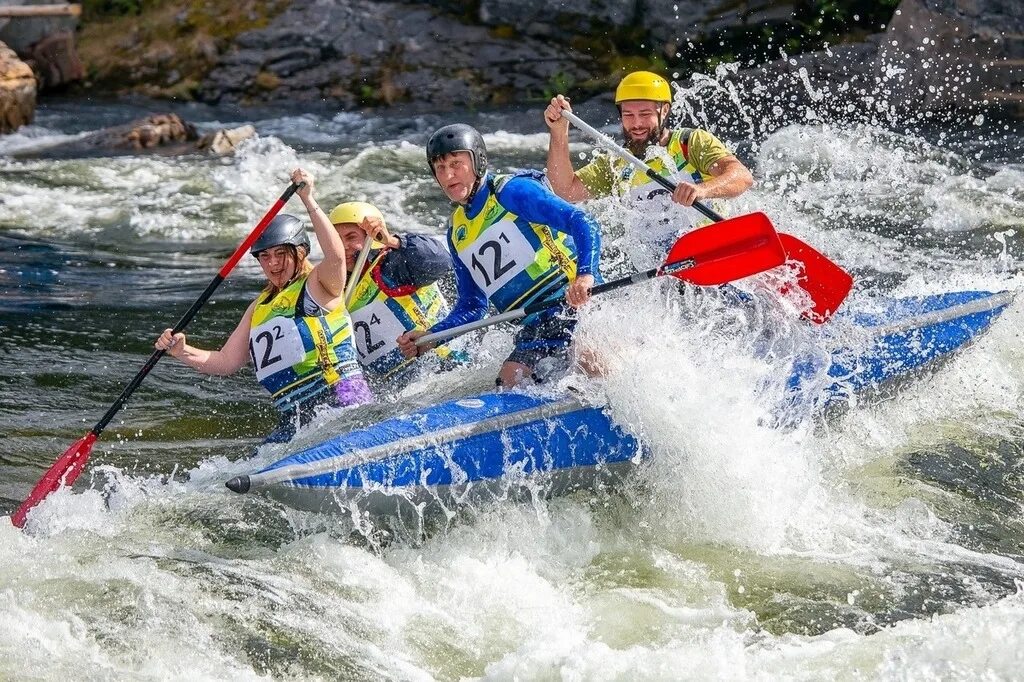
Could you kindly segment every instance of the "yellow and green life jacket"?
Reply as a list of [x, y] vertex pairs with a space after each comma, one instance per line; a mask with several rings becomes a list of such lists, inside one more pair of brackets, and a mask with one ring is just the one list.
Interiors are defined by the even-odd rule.
[[[710, 224], [711, 220], [692, 207], [683, 207], [672, 202], [670, 192], [632, 165], [619, 158], [610, 159], [614, 192], [627, 203], [646, 217], [643, 226], [643, 242], [655, 245], [658, 252], [670, 246], [680, 234], [694, 228]], [[715, 176], [701, 172], [690, 159], [688, 141], [693, 130], [689, 127], [672, 130], [668, 143], [646, 162], [658, 174], [677, 182], [681, 180], [699, 184]], [[719, 200], [702, 201], [720, 215], [727, 215], [725, 203]], [[666, 168], [669, 161], [676, 167], [672, 172]]]
[[[700, 172], [688, 158], [688, 141], [693, 128], [681, 128], [672, 130], [668, 143], [664, 146], [664, 154], [660, 153], [645, 161], [653, 170], [664, 177], [679, 179], [679, 174], [684, 175], [681, 179], [698, 184], [714, 177], [712, 175]], [[618, 196], [628, 198], [638, 202], [648, 201], [658, 196], [671, 194], [667, 190], [630, 164], [616, 157], [610, 160], [613, 176], [613, 185]], [[666, 155], [676, 167], [670, 172], [666, 170]]]
[[343, 304], [323, 315], [303, 316], [297, 311], [309, 275], [302, 275], [273, 297], [259, 300], [253, 312], [249, 337], [249, 350], [258, 381], [268, 390], [276, 407], [282, 411], [317, 397], [342, 379], [360, 375], [348, 312]]
[[466, 267], [475, 283], [500, 313], [558, 296], [576, 276], [577, 252], [569, 236], [538, 223], [531, 223], [510, 212], [499, 203], [497, 196], [501, 189], [515, 175], [501, 175], [493, 178], [488, 185], [489, 194], [482, 208], [474, 219], [468, 217], [463, 206], [457, 207], [450, 218], [449, 237], [457, 256]]
[[[410, 365], [416, 358], [407, 359], [403, 356], [396, 341], [399, 336], [410, 330], [426, 330], [448, 313], [448, 306], [437, 284], [433, 283], [419, 288], [412, 285], [395, 286], [383, 279], [382, 264], [389, 250], [384, 248], [359, 276], [349, 305], [357, 355], [362, 366], [379, 378], [388, 377]], [[442, 354], [448, 350], [440, 346], [437, 351]]]

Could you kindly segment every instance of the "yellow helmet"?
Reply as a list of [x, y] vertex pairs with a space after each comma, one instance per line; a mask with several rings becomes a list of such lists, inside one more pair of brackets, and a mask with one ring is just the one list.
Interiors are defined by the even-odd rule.
[[630, 100], [648, 100], [658, 102], [672, 102], [672, 94], [668, 81], [660, 75], [646, 71], [638, 71], [629, 74], [622, 79], [615, 92], [615, 104]]
[[365, 217], [375, 217], [385, 222], [382, 212], [371, 204], [365, 202], [355, 201], [338, 204], [332, 209], [329, 215], [330, 222], [335, 225], [343, 223], [350, 223], [361, 224]]

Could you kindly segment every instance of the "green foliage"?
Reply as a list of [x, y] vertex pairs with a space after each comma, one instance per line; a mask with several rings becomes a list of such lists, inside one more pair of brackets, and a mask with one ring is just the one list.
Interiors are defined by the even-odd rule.
[[795, 6], [795, 22], [802, 30], [804, 42], [811, 44], [843, 42], [846, 35], [877, 32], [881, 30], [881, 25], [888, 22], [900, 0], [804, 0]]
[[635, 55], [613, 56], [610, 61], [610, 70], [617, 81], [627, 74], [634, 71], [643, 70], [659, 73], [666, 73], [668, 66], [665, 59], [660, 54], [646, 54]]
[[379, 103], [380, 99], [377, 89], [370, 85], [363, 83], [359, 89], [358, 98], [361, 104], [369, 106], [373, 106]]
[[548, 81], [542, 93], [543, 100], [549, 100], [557, 94], [567, 94], [574, 91], [576, 83], [575, 79], [569, 74], [560, 71], [552, 76]]
[[[792, 55], [819, 50], [839, 44], [862, 41], [870, 34], [880, 32], [891, 17], [900, 0], [797, 0], [792, 6], [792, 15], [787, 19], [778, 19], [769, 23], [718, 31], [700, 41], [677, 47], [680, 51], [669, 60], [673, 67], [679, 66], [710, 73], [719, 63], [738, 62], [744, 67], [780, 58], [783, 54]], [[773, 4], [783, 5], [781, 1]]]

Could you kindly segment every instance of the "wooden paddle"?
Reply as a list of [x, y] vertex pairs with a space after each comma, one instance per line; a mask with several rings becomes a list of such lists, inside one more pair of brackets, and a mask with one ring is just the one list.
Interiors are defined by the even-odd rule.
[[[787, 260], [798, 268], [797, 285], [805, 291], [811, 302], [810, 307], [801, 313], [804, 318], [819, 324], [828, 320], [845, 299], [852, 287], [853, 279], [846, 271], [810, 246], [793, 236], [786, 234], [779, 234], [787, 255]], [[644, 162], [569, 111], [563, 110], [562, 115], [599, 144], [643, 172], [649, 178], [672, 193], [678, 185], [658, 173]], [[721, 215], [702, 203], [695, 201], [692, 207], [716, 223], [726, 221]], [[787, 290], [784, 286], [780, 293], [785, 294]]]
[[[20, 529], [24, 526], [28, 512], [50, 494], [62, 487], [72, 485], [82, 472], [96, 441], [105, 428], [167, 351], [156, 350], [126, 387], [97, 424], [84, 436], [69, 447], [45, 473], [12, 517], [13, 524]], [[202, 293], [173, 328], [173, 335], [183, 331], [223, 281], [247, 252], [295, 192], [306, 183], [293, 183], [285, 191], [226, 262]]]

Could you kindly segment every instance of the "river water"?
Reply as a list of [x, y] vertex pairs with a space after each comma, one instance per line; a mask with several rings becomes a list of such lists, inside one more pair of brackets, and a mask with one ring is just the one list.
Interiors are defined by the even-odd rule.
[[[644, 329], [651, 343], [615, 351], [608, 378], [596, 386], [619, 423], [641, 436], [655, 456], [619, 489], [490, 504], [464, 510], [421, 534], [389, 534], [341, 517], [293, 510], [265, 498], [228, 493], [222, 481], [255, 468], [247, 459], [275, 419], [249, 371], [230, 378], [202, 377], [168, 359], [159, 365], [104, 433], [81, 480], [36, 509], [24, 533], [0, 520], [0, 677], [13, 678], [581, 679], [1019, 679], [1024, 668], [1024, 466], [1022, 303], [1015, 303], [983, 338], [951, 361], [890, 393], [861, 400], [840, 414], [809, 418], [786, 430], [771, 428], [764, 389], [783, 369], [749, 353], [758, 336], [714, 296], [680, 298], [674, 287], [653, 283], [591, 306], [582, 319], [583, 332], [608, 345]], [[0, 141], [0, 513], [11, 514], [52, 460], [95, 423], [147, 357], [157, 332], [177, 320], [302, 164], [317, 175], [321, 204], [361, 198], [380, 205], [393, 229], [440, 233], [447, 206], [426, 170], [421, 143], [444, 118], [181, 109], [204, 129], [255, 121], [260, 134], [229, 158], [145, 156], [52, 161], [15, 156], [36, 146], [80, 135], [162, 105], [55, 102], [42, 106], [36, 124]], [[824, 124], [818, 120], [746, 137], [741, 129], [725, 135], [754, 170], [759, 185], [733, 204], [733, 212], [759, 210], [849, 268], [858, 282], [847, 306], [865, 305], [876, 296], [1020, 288], [1024, 205], [1023, 126], [982, 119], [909, 132], [899, 125]], [[372, 408], [331, 415], [300, 434], [300, 443], [487, 386], [511, 339], [507, 329], [473, 338], [473, 365], [429, 378]], [[484, 131], [495, 167], [543, 166], [546, 144], [539, 109], [467, 114]], [[213, 348], [224, 340], [261, 284], [256, 262], [245, 259], [189, 328], [191, 343]], [[629, 248], [630, 215], [609, 200], [591, 206], [605, 227], [609, 269], [622, 271]], [[810, 332], [769, 305], [765, 314], [799, 342], [814, 343]], [[685, 303], [696, 308], [689, 325], [664, 310]], [[584, 158], [592, 148], [580, 139], [572, 151]], [[268, 462], [285, 449], [257, 454]]]

